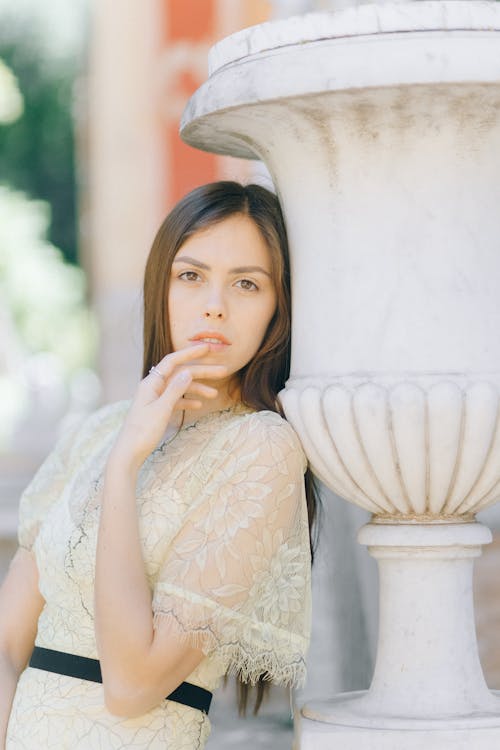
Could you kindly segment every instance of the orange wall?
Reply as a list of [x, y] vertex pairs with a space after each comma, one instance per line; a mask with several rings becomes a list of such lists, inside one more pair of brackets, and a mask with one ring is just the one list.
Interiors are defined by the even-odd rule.
[[218, 157], [195, 149], [183, 143], [178, 133], [179, 119], [183, 105], [206, 78], [207, 72], [206, 62], [209, 47], [224, 36], [246, 26], [262, 22], [269, 17], [270, 7], [268, 0], [163, 0], [163, 12], [164, 44], [166, 56], [166, 67], [171, 66], [167, 93], [165, 97], [165, 122], [167, 186], [167, 210], [188, 191], [201, 184], [225, 177], [244, 179], [249, 168], [235, 160]]
[[[174, 122], [168, 125], [167, 137], [169, 156], [170, 200], [174, 203], [194, 186], [215, 180], [217, 172], [216, 160], [214, 155], [201, 152], [183, 143], [178, 134], [178, 124]], [[205, 48], [214, 37], [215, 0], [167, 0], [165, 8], [166, 14], [166, 33], [165, 43], [167, 47], [188, 40]], [[188, 68], [178, 73], [176, 87], [178, 95], [183, 95], [186, 101], [202, 81], [196, 78], [194, 71]]]

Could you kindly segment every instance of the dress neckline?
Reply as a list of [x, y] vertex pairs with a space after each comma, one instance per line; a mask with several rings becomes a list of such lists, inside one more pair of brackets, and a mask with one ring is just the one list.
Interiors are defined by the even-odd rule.
[[241, 402], [239, 402], [231, 406], [210, 412], [189, 423], [182, 424], [176, 432], [171, 436], [161, 441], [153, 452], [162, 451], [170, 444], [174, 442], [179, 435], [189, 430], [195, 429], [211, 421], [218, 421], [222, 418], [227, 418], [233, 415], [242, 415], [251, 413], [255, 410]]

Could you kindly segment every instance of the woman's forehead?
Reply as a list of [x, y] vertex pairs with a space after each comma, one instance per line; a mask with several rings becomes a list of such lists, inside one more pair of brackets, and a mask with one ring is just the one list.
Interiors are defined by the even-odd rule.
[[186, 258], [199, 261], [209, 266], [213, 265], [240, 266], [259, 265], [271, 272], [271, 256], [268, 246], [254, 220], [244, 214], [237, 214], [209, 226], [194, 233], [182, 244], [175, 257], [173, 262], [181, 262]]

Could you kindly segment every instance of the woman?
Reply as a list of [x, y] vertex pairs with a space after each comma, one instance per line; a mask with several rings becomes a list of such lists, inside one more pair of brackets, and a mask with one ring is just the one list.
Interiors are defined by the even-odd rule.
[[235, 673], [248, 684], [264, 679], [290, 685], [302, 681], [309, 634], [310, 549], [304, 484], [305, 458], [294, 431], [277, 412], [276, 396], [287, 376], [289, 357], [289, 275], [285, 232], [277, 198], [260, 186], [221, 182], [196, 189], [177, 205], [159, 229], [146, 266], [144, 289], [144, 373], [132, 403], [117, 403], [97, 411], [76, 432], [63, 438], [23, 495], [20, 508], [20, 545], [0, 594], [0, 703], [7, 750], [14, 748], [202, 748], [208, 735], [210, 694], [227, 672]]

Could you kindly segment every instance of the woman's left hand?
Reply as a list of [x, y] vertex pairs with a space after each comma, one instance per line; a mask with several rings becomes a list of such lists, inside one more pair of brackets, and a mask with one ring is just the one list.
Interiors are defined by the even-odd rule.
[[208, 344], [202, 343], [172, 353], [163, 358], [155, 367], [155, 371], [151, 372], [141, 381], [112, 451], [110, 460], [119, 455], [120, 462], [137, 469], [157, 445], [163, 436], [175, 410], [198, 409], [202, 404], [201, 398], [215, 398], [218, 393], [217, 389], [196, 381], [224, 377], [226, 369], [223, 365], [203, 364], [195, 361], [204, 356], [209, 350]]

